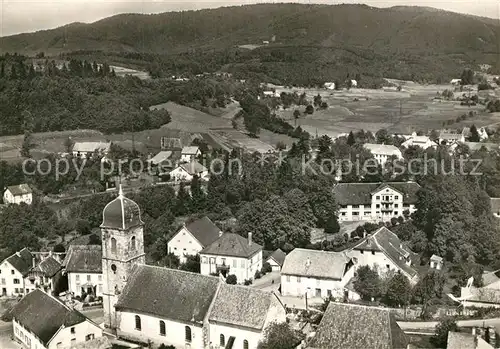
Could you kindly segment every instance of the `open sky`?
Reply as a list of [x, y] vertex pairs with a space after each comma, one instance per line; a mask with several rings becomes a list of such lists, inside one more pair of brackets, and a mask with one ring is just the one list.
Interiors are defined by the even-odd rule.
[[0, 36], [4, 36], [21, 33], [53, 28], [74, 22], [84, 22], [88, 23], [120, 13], [154, 13], [235, 5], [269, 2], [289, 2], [334, 4], [347, 3], [363, 3], [371, 6], [382, 7], [387, 7], [400, 5], [427, 6], [463, 13], [494, 18], [500, 18], [500, 0], [364, 0], [289, 0], [277, 1], [269, 0], [265, 1], [259, 0], [229, 0], [223, 1], [201, 0], [195, 1], [165, 0], [35, 0], [0, 0]]

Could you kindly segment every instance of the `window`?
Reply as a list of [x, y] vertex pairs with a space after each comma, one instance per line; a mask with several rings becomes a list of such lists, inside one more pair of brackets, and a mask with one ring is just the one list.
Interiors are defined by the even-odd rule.
[[111, 270], [114, 271], [112, 272], [116, 274], [116, 272], [117, 268], [115, 264], [112, 264], [111, 266]]
[[207, 262], [207, 257], [202, 257], [201, 262], [201, 263], [206, 264]]
[[376, 200], [380, 200], [380, 196], [376, 196]]
[[375, 251], [371, 251], [372, 255], [375, 255]]
[[249, 349], [249, 344], [247, 340], [244, 340], [243, 343], [243, 348], [245, 349]]
[[332, 295], [332, 291], [331, 290], [327, 290], [327, 297], [329, 297], [329, 299]]
[[232, 262], [233, 266], [232, 264], [233, 268], [237, 268], [237, 259], [233, 259], [233, 264]]
[[117, 249], [117, 243], [115, 238], [111, 238], [111, 249], [112, 253], [116, 253]]
[[95, 335], [93, 334], [89, 334], [85, 336], [85, 341], [89, 341], [94, 339], [95, 337]]
[[160, 320], [159, 324], [160, 328], [160, 334], [161, 336], [165, 336], [166, 335], [166, 331], [165, 322]]
[[6, 284], [6, 282], [5, 278], [2, 278], [1, 280], [1, 284], [4, 285]]
[[73, 327], [70, 328], [70, 333], [73, 334], [75, 334], [75, 328]]
[[192, 340], [191, 328], [189, 326], [185, 326], [185, 341], [190, 343]]
[[390, 269], [390, 265], [388, 263], [386, 266], [387, 269]]
[[131, 239], [131, 250], [135, 250], [136, 248], [136, 239], [134, 235]]
[[35, 281], [34, 279], [31, 279], [30, 282], [32, 285], [36, 282]]
[[215, 264], [216, 262], [216, 258], [214, 257], [210, 257], [210, 264]]
[[398, 211], [396, 211], [395, 210], [394, 215], [398, 215]]
[[380, 208], [380, 204], [376, 204], [376, 208]]
[[245, 268], [246, 264], [245, 265], [245, 260], [241, 260], [241, 265], [240, 263], [241, 267], [241, 268]]
[[394, 208], [398, 208], [398, 204], [394, 204]]
[[346, 216], [346, 212], [341, 212], [341, 216]]
[[11, 274], [14, 275], [15, 273], [15, 271], [13, 270], [11, 270]]
[[226, 265], [226, 258], [222, 258], [222, 264], [225, 265]]
[[80, 281], [80, 275], [77, 274], [75, 277], [75, 278], [77, 282]]
[[91, 275], [87, 275], [87, 282], [90, 282], [91, 280]]
[[297, 283], [300, 283], [301, 281], [301, 277], [299, 276], [297, 276]]
[[98, 275], [98, 281], [102, 281], [102, 275]]
[[359, 216], [359, 212], [353, 212], [352, 215], [355, 216]]
[[137, 315], [135, 315], [135, 329], [141, 331], [141, 318]]
[[396, 196], [393, 197], [395, 198], [393, 199], [398, 200], [398, 199], [399, 198], [397, 194]]
[[362, 250], [360, 250], [360, 254], [364, 254], [364, 251]]
[[359, 205], [352, 205], [352, 208], [359, 208]]
[[13, 283], [16, 284], [20, 284], [20, 280], [16, 278], [14, 280], [13, 278]]
[[286, 281], [289, 282], [290, 282], [290, 275], [286, 275]]
[[225, 338], [223, 334], [220, 334], [220, 345], [221, 347], [225, 347]]

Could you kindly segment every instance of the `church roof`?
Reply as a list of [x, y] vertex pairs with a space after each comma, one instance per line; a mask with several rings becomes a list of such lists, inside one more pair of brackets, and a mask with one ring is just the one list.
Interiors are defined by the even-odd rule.
[[103, 221], [100, 228], [109, 228], [113, 229], [126, 230], [133, 227], [144, 224], [141, 219], [140, 208], [134, 201], [129, 199], [124, 196], [121, 187], [120, 188], [118, 197], [107, 204], [103, 211]]

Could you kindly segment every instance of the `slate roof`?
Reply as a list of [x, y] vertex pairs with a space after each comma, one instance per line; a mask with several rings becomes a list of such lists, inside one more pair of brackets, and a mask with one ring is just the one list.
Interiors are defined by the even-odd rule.
[[493, 214], [499, 214], [500, 216], [500, 198], [490, 198], [491, 210]]
[[12, 193], [11, 194], [15, 196], [19, 196], [32, 193], [32, 191], [28, 184], [20, 184], [18, 185], [8, 186], [7, 189], [8, 190]]
[[265, 259], [267, 260], [271, 258], [275, 261], [278, 265], [283, 266], [286, 257], [286, 253], [281, 250], [282, 249], [278, 249], [275, 251], [267, 258]]
[[220, 281], [218, 277], [209, 276], [177, 270], [159, 267], [143, 265], [136, 265], [126, 285], [121, 294], [115, 308], [120, 311], [135, 311], [153, 315], [174, 321], [201, 324], [204, 319], [215, 296]]
[[272, 299], [276, 297], [274, 294], [256, 289], [251, 287], [234, 285], [230, 285], [222, 283], [217, 294], [209, 316], [209, 321], [213, 321], [220, 323], [229, 324], [254, 329], [261, 330], [265, 323]]
[[281, 274], [332, 279], [341, 280], [344, 275], [347, 263], [349, 263], [351, 259], [343, 252], [336, 252], [313, 250], [297, 248], [287, 254], [284, 263], [281, 269]]
[[27, 248], [24, 248], [20, 251], [15, 253], [6, 259], [12, 266], [24, 276], [26, 275], [33, 266], [33, 256]]
[[86, 321], [86, 317], [77, 311], [73, 310], [66, 306], [61, 302], [38, 289], [34, 290], [25, 296], [15, 305], [11, 311], [12, 316], [26, 328], [37, 336], [45, 346], [48, 346], [49, 341], [61, 326], [70, 327]]
[[385, 183], [339, 183], [333, 187], [333, 191], [337, 203], [341, 205], [362, 205], [371, 204], [372, 200], [372, 193], [375, 193], [380, 187], [380, 189], [385, 185], [403, 194], [403, 204], [415, 204], [417, 201], [417, 193], [420, 189], [420, 186], [415, 182], [387, 182]]
[[102, 273], [102, 247], [99, 245], [70, 245], [63, 263], [66, 272], [81, 273]]
[[204, 254], [226, 256], [246, 258], [249, 258], [258, 252], [262, 250], [262, 246], [252, 241], [250, 245], [247, 238], [245, 238], [240, 235], [232, 233], [225, 233], [216, 240], [201, 251], [200, 254]]
[[353, 250], [374, 251], [378, 251], [382, 252], [402, 270], [412, 277], [417, 276], [417, 271], [410, 266], [406, 264], [405, 259], [407, 258], [411, 258], [414, 253], [401, 243], [397, 235], [385, 227], [381, 227], [372, 234], [369, 235], [352, 248]]
[[477, 345], [477, 340], [476, 336], [475, 336], [470, 333], [454, 332], [450, 331], [448, 334], [447, 345], [447, 349], [476, 349]]
[[374, 154], [377, 154], [390, 156], [394, 155], [397, 156], [401, 156], [401, 151], [397, 147], [393, 145], [377, 144], [370, 143], [366, 143], [365, 142], [364, 147], [369, 150]]
[[137, 226], [142, 225], [141, 214], [138, 204], [124, 196], [120, 186], [118, 197], [113, 200], [106, 205], [103, 211], [103, 220], [100, 228], [106, 228], [125, 230]]
[[407, 347], [408, 343], [408, 339], [397, 323], [394, 317], [387, 309], [381, 308], [349, 304], [345, 304], [330, 302], [328, 307], [321, 321], [315, 336], [312, 338], [308, 348], [323, 349], [402, 349]]
[[188, 163], [181, 164], [180, 167], [181, 168], [189, 174], [192, 175], [194, 175], [207, 171], [207, 168], [195, 160], [192, 161]]
[[205, 216], [192, 222], [186, 225], [185, 228], [200, 242], [203, 247], [207, 246], [219, 238], [221, 231], [208, 217]]
[[43, 273], [46, 277], [52, 277], [58, 272], [62, 269], [62, 265], [56, 260], [51, 256], [49, 256], [42, 261], [32, 269], [32, 271], [39, 272]]

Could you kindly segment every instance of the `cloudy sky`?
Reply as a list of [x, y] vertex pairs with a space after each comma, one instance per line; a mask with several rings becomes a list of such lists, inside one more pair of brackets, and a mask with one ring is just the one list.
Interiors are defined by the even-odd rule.
[[259, 0], [228, 0], [224, 1], [200, 0], [196, 1], [164, 0], [35, 0], [0, 0], [0, 36], [5, 36], [20, 33], [52, 28], [73, 22], [92, 22], [113, 15], [121, 13], [153, 13], [244, 4], [268, 2], [291, 2], [336, 4], [343, 3], [364, 3], [371, 6], [384, 7], [403, 5], [429, 6], [453, 11], [495, 18], [500, 18], [500, 0], [364, 0], [287, 0], [277, 1], [269, 0], [265, 1]]

